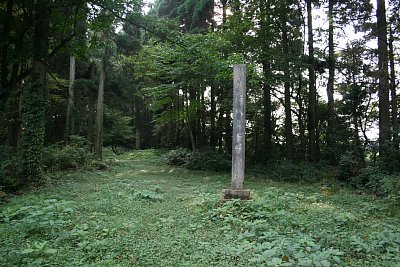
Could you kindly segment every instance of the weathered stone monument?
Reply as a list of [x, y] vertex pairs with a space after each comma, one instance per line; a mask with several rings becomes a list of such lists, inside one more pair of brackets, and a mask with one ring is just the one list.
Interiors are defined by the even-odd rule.
[[246, 116], [246, 64], [239, 64], [234, 66], [233, 71], [234, 71], [233, 86], [233, 119], [232, 154], [232, 176], [231, 189], [224, 189], [223, 201], [229, 199], [238, 198], [244, 200], [250, 199], [250, 190], [245, 190], [244, 187], [245, 157], [245, 138]]

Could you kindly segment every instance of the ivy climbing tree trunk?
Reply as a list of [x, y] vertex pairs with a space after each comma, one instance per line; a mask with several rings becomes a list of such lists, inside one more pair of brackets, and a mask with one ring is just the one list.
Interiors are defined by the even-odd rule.
[[102, 134], [103, 132], [103, 126], [104, 104], [104, 91], [105, 75], [104, 56], [103, 56], [100, 62], [99, 75], [99, 84], [98, 91], [97, 106], [95, 134], [95, 153], [98, 158], [102, 158], [103, 138]]
[[46, 81], [48, 50], [49, 13], [49, 0], [38, 0], [35, 7], [35, 17], [33, 43], [33, 58], [31, 80], [32, 84], [28, 89], [24, 101], [23, 113], [22, 115], [24, 128], [23, 135], [23, 143], [24, 171], [25, 182], [37, 181], [41, 178], [42, 156], [44, 143], [46, 95], [47, 94]]

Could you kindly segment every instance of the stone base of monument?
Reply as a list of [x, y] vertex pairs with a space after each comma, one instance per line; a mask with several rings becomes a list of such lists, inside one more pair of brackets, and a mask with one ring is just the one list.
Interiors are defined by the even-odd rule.
[[247, 189], [239, 190], [228, 189], [224, 189], [223, 194], [221, 201], [224, 202], [231, 199], [250, 200], [250, 190]]

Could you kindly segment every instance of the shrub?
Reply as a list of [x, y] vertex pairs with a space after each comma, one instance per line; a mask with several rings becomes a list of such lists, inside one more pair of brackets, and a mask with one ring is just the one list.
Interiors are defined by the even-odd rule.
[[186, 164], [190, 161], [191, 156], [191, 152], [189, 149], [183, 148], [179, 148], [169, 152], [166, 156], [166, 163], [170, 165], [181, 166], [182, 166]]
[[350, 184], [354, 187], [368, 191], [379, 196], [388, 196], [392, 197], [396, 199], [400, 199], [400, 174], [390, 174], [384, 173], [376, 167], [370, 167], [363, 168], [361, 173], [358, 175], [350, 178]]
[[192, 170], [200, 170], [223, 171], [227, 171], [231, 169], [231, 160], [230, 156], [225, 154], [219, 153], [214, 150], [210, 149], [206, 149], [193, 153], [185, 167]]
[[341, 157], [339, 164], [340, 169], [340, 173], [339, 178], [342, 180], [348, 181], [352, 178], [350, 177], [355, 177], [361, 174], [364, 167], [364, 163], [363, 161], [357, 153], [353, 151], [349, 151]]
[[23, 162], [13, 150], [10, 146], [0, 146], [0, 192], [2, 187], [7, 188], [13, 188], [18, 186], [21, 182], [20, 175], [23, 170]]
[[296, 162], [289, 160], [282, 160], [275, 163], [267, 167], [268, 168], [263, 171], [269, 173], [271, 179], [280, 181], [293, 182], [314, 182], [322, 179], [327, 176], [331, 170], [325, 167], [323, 170], [320, 166], [316, 164]]
[[78, 146], [73, 144], [62, 147], [56, 145], [50, 146], [44, 149], [43, 158], [44, 171], [57, 171], [74, 170], [96, 166], [97, 160], [93, 154], [89, 152], [87, 148]]

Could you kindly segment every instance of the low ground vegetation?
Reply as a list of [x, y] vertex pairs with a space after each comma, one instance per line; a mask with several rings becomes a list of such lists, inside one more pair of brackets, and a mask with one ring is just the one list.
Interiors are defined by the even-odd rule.
[[[392, 267], [400, 265], [400, 215], [394, 199], [379, 197], [328, 183], [324, 177], [312, 183], [293, 182], [291, 177], [290, 182], [277, 179], [286, 175], [284, 169], [267, 172], [259, 170], [249, 171], [246, 175], [246, 187], [251, 189], [253, 199], [247, 202], [231, 201], [221, 204], [222, 189], [230, 186], [230, 173], [189, 169], [165, 164], [165, 157], [151, 150], [134, 152], [115, 156], [108, 150], [108, 156], [113, 158], [113, 167], [105, 170], [97, 170], [73, 172], [55, 172], [43, 187], [16, 197], [0, 205], [0, 266], [324, 266], [372, 266]], [[324, 173], [321, 168], [315, 167], [311, 175]], [[296, 168], [286, 161], [288, 168], [296, 172]]]

